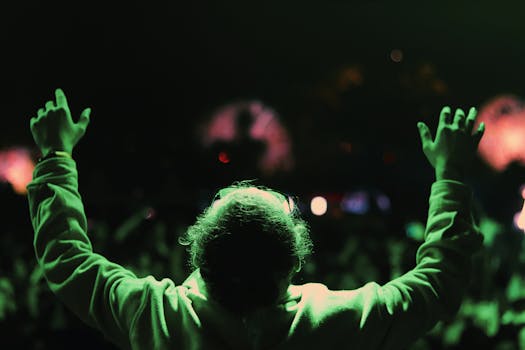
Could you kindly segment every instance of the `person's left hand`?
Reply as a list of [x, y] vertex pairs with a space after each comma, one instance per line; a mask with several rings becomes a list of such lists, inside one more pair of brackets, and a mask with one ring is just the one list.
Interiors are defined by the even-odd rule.
[[477, 131], [472, 133], [477, 115], [477, 111], [473, 106], [469, 111], [468, 116], [466, 116], [463, 110], [458, 108], [453, 116], [450, 107], [445, 106], [441, 112], [435, 139], [433, 138], [429, 128], [425, 123], [421, 122], [417, 124], [419, 130], [423, 151], [428, 160], [435, 170], [436, 176], [436, 180], [443, 180], [443, 179], [463, 181], [464, 175], [468, 169], [470, 163], [474, 157], [479, 143], [483, 135], [485, 128], [482, 122]]
[[79, 120], [75, 123], [72, 119], [65, 95], [61, 89], [56, 89], [55, 93], [56, 101], [51, 100], [46, 103], [44, 108], [39, 109], [36, 117], [31, 118], [30, 122], [30, 126], [33, 137], [43, 156], [45, 156], [52, 151], [65, 151], [71, 155], [74, 147], [83, 136], [89, 123], [89, 119], [91, 108], [84, 109], [80, 116]]

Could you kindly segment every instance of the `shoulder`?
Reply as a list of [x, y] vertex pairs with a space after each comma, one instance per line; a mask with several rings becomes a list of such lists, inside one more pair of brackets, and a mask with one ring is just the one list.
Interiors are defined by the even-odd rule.
[[294, 289], [301, 294], [301, 299], [299, 306], [304, 314], [308, 317], [317, 322], [321, 322], [338, 315], [345, 314], [352, 318], [359, 317], [364, 312], [368, 312], [376, 306], [380, 299], [380, 286], [376, 283], [371, 282], [358, 289], [350, 290], [331, 290], [323, 284], [319, 283], [310, 283], [298, 286], [293, 286]]

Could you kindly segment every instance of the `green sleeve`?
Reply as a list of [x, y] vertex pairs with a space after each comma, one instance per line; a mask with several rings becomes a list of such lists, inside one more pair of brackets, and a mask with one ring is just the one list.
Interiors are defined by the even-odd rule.
[[87, 223], [82, 202], [78, 190], [76, 165], [74, 160], [63, 157], [58, 157], [43, 161], [36, 166], [32, 182], [27, 186], [30, 213], [34, 232], [34, 248], [38, 262], [43, 269], [50, 289], [80, 318], [91, 326], [100, 330], [111, 341], [123, 348], [130, 348], [129, 333], [140, 308], [145, 279], [138, 279], [133, 273], [93, 252], [87, 233]]
[[469, 188], [457, 181], [437, 181], [432, 186], [429, 204], [429, 211], [425, 234], [425, 241], [417, 251], [416, 260], [417, 265], [413, 270], [377, 289], [381, 319], [392, 319], [382, 345], [386, 348], [396, 348], [406, 340], [419, 337], [429, 330], [439, 321], [453, 317], [461, 304], [462, 299], [469, 282], [471, 266], [471, 256], [481, 247], [482, 236], [475, 226], [471, 212], [471, 194]]

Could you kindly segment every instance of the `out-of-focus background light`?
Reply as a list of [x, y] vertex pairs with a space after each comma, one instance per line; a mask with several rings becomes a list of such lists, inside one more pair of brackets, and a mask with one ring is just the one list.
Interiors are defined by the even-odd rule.
[[311, 201], [310, 205], [310, 209], [313, 214], [317, 216], [321, 216], [327, 213], [328, 203], [326, 199], [327, 198], [325, 198], [321, 196], [315, 196]]
[[514, 224], [515, 227], [520, 229], [525, 232], [525, 185], [520, 186], [520, 193], [523, 200], [523, 205], [521, 211], [516, 213], [513, 218]]
[[220, 162], [226, 164], [230, 162], [230, 160], [229, 156], [227, 152], [219, 152], [218, 159]]
[[422, 222], [416, 221], [411, 221], [406, 224], [405, 229], [406, 236], [417, 241], [423, 241], [424, 239], [424, 235], [425, 227]]
[[391, 202], [387, 195], [382, 194], [378, 194], [376, 198], [376, 203], [378, 207], [381, 211], [386, 212], [390, 210], [391, 208]]
[[222, 151], [218, 154], [221, 163], [229, 163], [233, 157], [234, 162], [241, 160], [246, 162], [245, 157], [258, 157], [252, 160], [262, 172], [270, 174], [280, 171], [290, 171], [293, 166], [292, 143], [287, 130], [281, 122], [276, 111], [259, 101], [243, 101], [219, 107], [209, 118], [203, 126], [202, 139], [203, 146], [207, 148], [216, 145], [223, 145], [230, 149], [229, 153]]
[[32, 179], [32, 175], [34, 168], [34, 163], [28, 150], [24, 148], [10, 148], [12, 149], [0, 150], [0, 181], [8, 182], [16, 193], [21, 194], [26, 194], [26, 187]]
[[403, 51], [399, 49], [393, 49], [390, 53], [390, 58], [393, 62], [398, 63], [400, 63], [403, 59]]
[[503, 171], [510, 163], [515, 162], [525, 166], [525, 144], [524, 140], [525, 130], [525, 111], [523, 101], [515, 96], [505, 95], [493, 98], [484, 104], [479, 111], [479, 115], [475, 127], [479, 126], [481, 122], [485, 123], [486, 131], [479, 145], [479, 152], [485, 161], [498, 171]]
[[341, 203], [341, 207], [344, 212], [355, 214], [364, 214], [368, 211], [370, 206], [369, 195], [364, 191], [356, 191], [347, 194], [343, 197]]

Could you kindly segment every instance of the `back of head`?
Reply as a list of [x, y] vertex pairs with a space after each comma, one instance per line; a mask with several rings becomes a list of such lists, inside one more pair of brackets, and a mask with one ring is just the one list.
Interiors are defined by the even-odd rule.
[[201, 214], [194, 225], [189, 228], [182, 242], [189, 245], [190, 262], [194, 268], [199, 268], [212, 297], [234, 312], [244, 313], [256, 308], [275, 304], [278, 299], [281, 285], [289, 280], [311, 250], [311, 242], [306, 224], [300, 217], [297, 209], [292, 200], [277, 192], [266, 188], [256, 187], [248, 183], [244, 182], [221, 190], [212, 205]]

